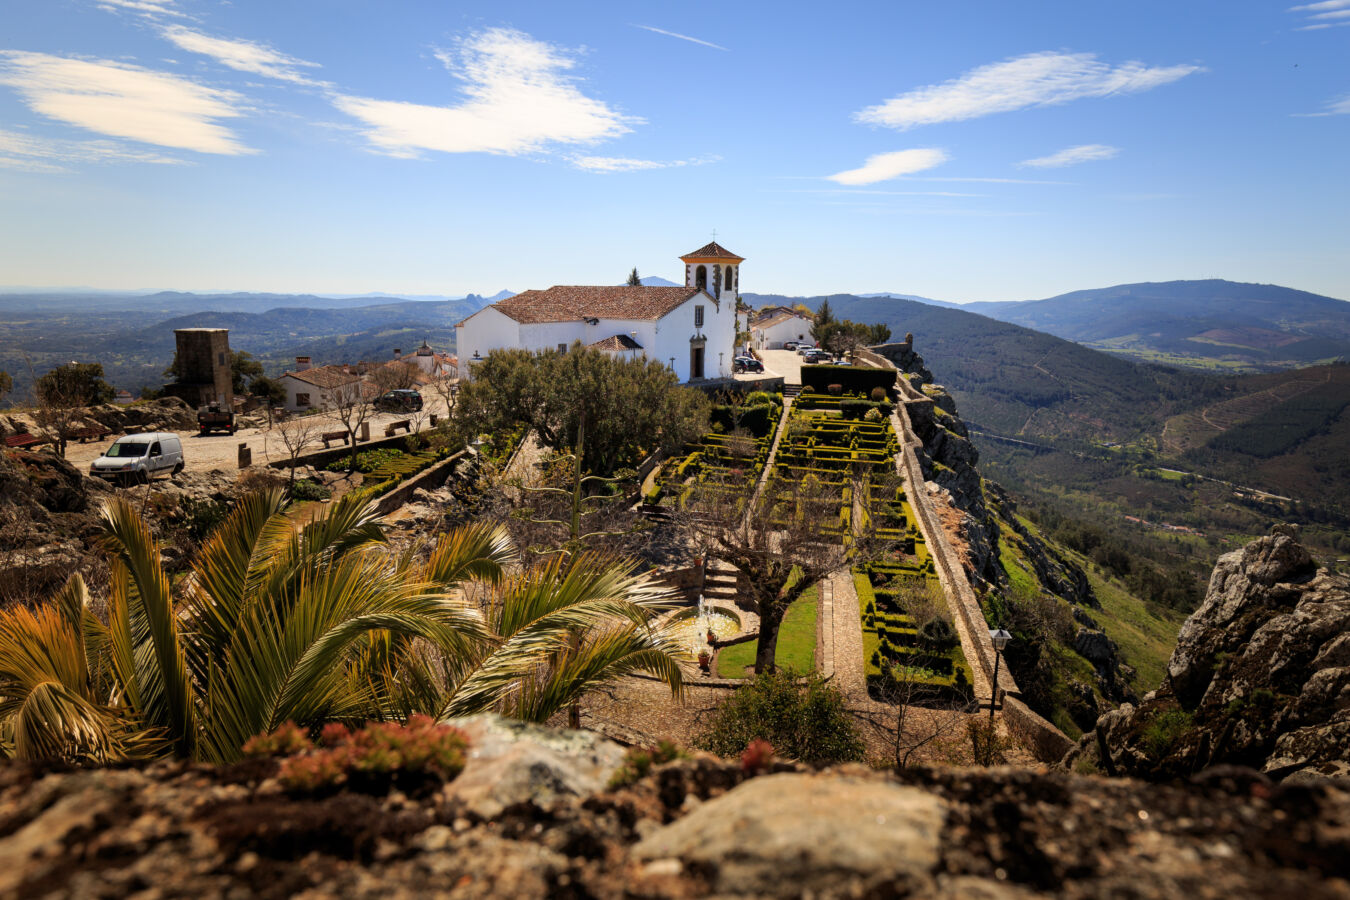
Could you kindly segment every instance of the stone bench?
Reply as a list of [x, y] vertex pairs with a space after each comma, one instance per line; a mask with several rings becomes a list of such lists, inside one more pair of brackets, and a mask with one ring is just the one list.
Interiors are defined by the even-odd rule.
[[393, 437], [400, 428], [406, 433], [410, 433], [411, 429], [410, 420], [405, 419], [388, 424], [385, 429], [385, 437]]
[[348, 444], [348, 432], [344, 430], [322, 433], [321, 440], [325, 449], [329, 449], [331, 441], [337, 441], [342, 444]]

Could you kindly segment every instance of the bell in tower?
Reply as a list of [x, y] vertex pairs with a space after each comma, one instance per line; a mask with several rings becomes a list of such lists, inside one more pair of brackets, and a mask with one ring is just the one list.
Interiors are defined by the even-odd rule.
[[739, 264], [745, 260], [713, 241], [695, 251], [681, 257], [686, 269], [686, 286], [702, 290], [718, 301], [725, 294], [734, 299], [739, 291]]

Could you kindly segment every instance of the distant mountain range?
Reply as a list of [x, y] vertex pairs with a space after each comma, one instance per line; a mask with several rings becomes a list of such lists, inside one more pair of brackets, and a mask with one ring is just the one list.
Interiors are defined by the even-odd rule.
[[[978, 314], [1030, 328], [1133, 360], [1233, 372], [1270, 370], [1350, 359], [1350, 302], [1274, 285], [1246, 284], [1216, 279], [1132, 284], [1078, 291], [1042, 300], [956, 303], [891, 292], [855, 296], [865, 300], [901, 299]], [[801, 302], [803, 298], [748, 294], [744, 298], [755, 305]]]

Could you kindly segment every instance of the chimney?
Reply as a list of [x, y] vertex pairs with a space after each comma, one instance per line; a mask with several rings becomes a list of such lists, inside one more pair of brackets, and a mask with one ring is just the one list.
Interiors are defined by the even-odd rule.
[[401, 348], [395, 348], [393, 352], [394, 357], [395, 361], [401, 359], [401, 352], [402, 354]]
[[296, 372], [308, 370], [312, 367], [311, 357], [307, 356], [296, 356]]

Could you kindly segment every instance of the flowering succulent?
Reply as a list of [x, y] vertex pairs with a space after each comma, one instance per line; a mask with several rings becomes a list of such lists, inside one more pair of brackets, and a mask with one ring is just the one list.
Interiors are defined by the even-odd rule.
[[748, 744], [741, 756], [742, 771], [751, 776], [762, 773], [771, 763], [774, 757], [774, 748], [768, 741], [761, 739], [755, 739]]

